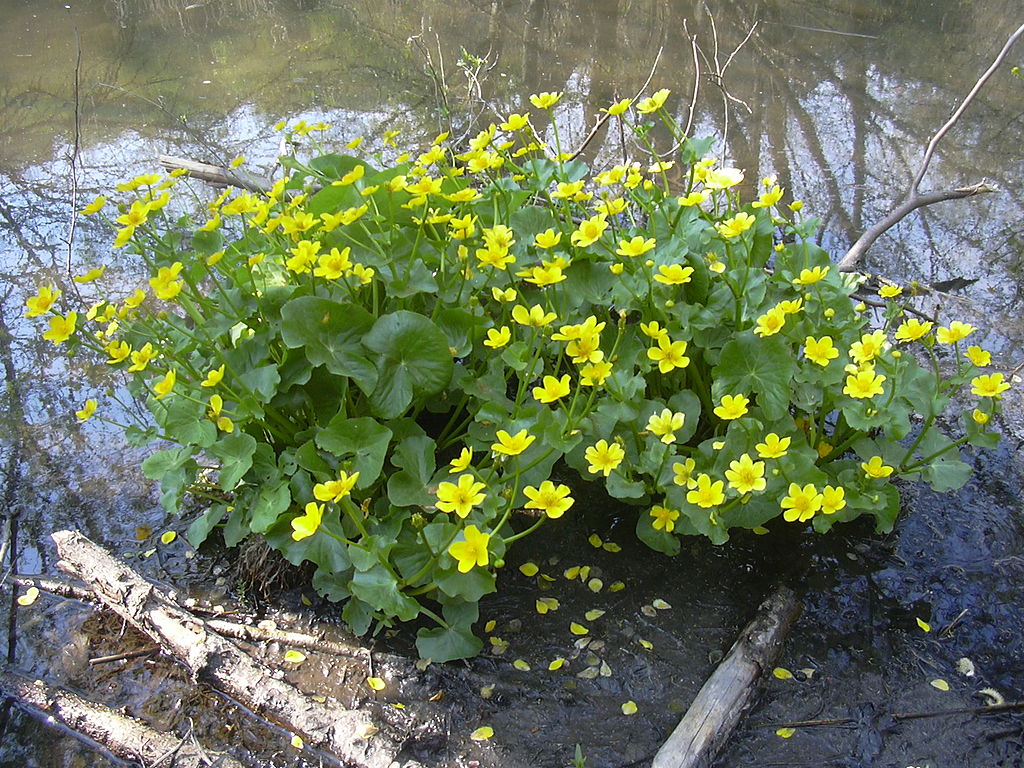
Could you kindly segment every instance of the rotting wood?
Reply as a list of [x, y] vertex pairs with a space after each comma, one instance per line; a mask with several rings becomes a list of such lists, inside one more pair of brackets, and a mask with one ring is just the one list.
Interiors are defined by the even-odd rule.
[[189, 176], [220, 186], [233, 186], [253, 192], [266, 192], [270, 190], [273, 183], [271, 179], [255, 175], [239, 169], [233, 169], [168, 155], [159, 155], [160, 165], [167, 170], [186, 170]]
[[116, 712], [108, 707], [85, 699], [67, 690], [32, 678], [6, 667], [0, 674], [0, 693], [32, 713], [49, 717], [110, 750], [117, 757], [132, 762], [140, 762], [144, 765], [172, 764], [180, 768], [204, 768], [215, 763], [222, 768], [242, 768], [242, 764], [230, 756], [208, 753], [195, 742], [153, 729], [138, 719]]
[[211, 630], [205, 622], [179, 607], [169, 595], [78, 532], [60, 531], [52, 534], [61, 559], [57, 567], [89, 585], [103, 603], [163, 647], [165, 651], [185, 664], [196, 678], [207, 682], [255, 712], [299, 735], [310, 745], [334, 755], [344, 764], [356, 768], [389, 768], [400, 752], [401, 740], [387, 723], [374, 725], [368, 713], [345, 709], [334, 701], [317, 702], [284, 680], [274, 679], [275, 670], [248, 655], [232, 641]]
[[731, 734], [751, 700], [757, 683], [766, 672], [774, 666], [782, 650], [782, 642], [799, 614], [800, 606], [794, 593], [788, 587], [780, 586], [761, 604], [756, 617], [743, 630], [726, 657], [704, 684], [679, 724], [655, 756], [651, 768], [695, 768], [709, 766], [719, 750]]

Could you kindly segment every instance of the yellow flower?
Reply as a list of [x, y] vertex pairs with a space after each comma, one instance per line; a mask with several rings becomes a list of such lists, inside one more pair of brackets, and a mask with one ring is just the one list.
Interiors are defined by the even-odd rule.
[[529, 502], [525, 504], [525, 508], [542, 510], [550, 518], [555, 519], [560, 517], [573, 505], [574, 500], [570, 495], [570, 488], [562, 483], [556, 486], [550, 480], [546, 480], [541, 483], [540, 487], [526, 486], [523, 491]]
[[781, 331], [785, 324], [786, 320], [786, 313], [781, 309], [775, 308], [760, 316], [757, 320], [757, 324], [754, 333], [762, 338], [773, 335]]
[[736, 395], [724, 395], [719, 406], [714, 408], [715, 415], [724, 420], [733, 420], [744, 416], [748, 411], [749, 399], [741, 394]]
[[111, 342], [106, 348], [109, 358], [107, 361], [108, 364], [113, 365], [118, 364], [128, 358], [131, 353], [131, 347], [126, 341], [121, 341]]
[[146, 222], [150, 210], [148, 204], [138, 201], [134, 201], [127, 212], [116, 218], [116, 222], [123, 225], [126, 228], [134, 228]]
[[775, 432], [768, 434], [765, 438], [764, 442], [756, 444], [755, 448], [761, 458], [780, 458], [786, 454], [791, 444], [791, 437], [784, 437], [780, 438]]
[[808, 335], [805, 340], [804, 353], [805, 358], [818, 365], [823, 366], [827, 366], [831, 360], [839, 357], [839, 351], [835, 348], [832, 338], [826, 335], [817, 340]]
[[974, 409], [972, 412], [972, 418], [976, 423], [980, 425], [984, 425], [989, 422], [991, 417], [990, 414], [984, 412], [978, 409]]
[[94, 199], [92, 203], [89, 204], [80, 212], [84, 215], [92, 215], [99, 212], [106, 205], [107, 199], [104, 195], [99, 195]]
[[662, 108], [671, 92], [670, 89], [660, 89], [650, 97], [641, 100], [637, 105], [637, 111], [643, 114], [650, 114], [655, 112]]
[[544, 249], [549, 249], [555, 247], [560, 243], [562, 236], [562, 232], [556, 232], [550, 228], [536, 235], [533, 243], [538, 247]]
[[155, 400], [161, 399], [171, 392], [176, 382], [176, 369], [170, 369], [164, 377], [154, 385]]
[[931, 330], [934, 324], [930, 321], [922, 322], [916, 318], [912, 318], [899, 326], [896, 331], [895, 336], [896, 340], [906, 342], [919, 340]]
[[869, 368], [848, 375], [843, 389], [843, 393], [855, 399], [866, 399], [883, 393], [883, 382], [887, 379], [884, 375], [876, 374], [873, 368]]
[[543, 378], [543, 385], [533, 388], [533, 397], [539, 402], [546, 404], [554, 402], [568, 395], [570, 391], [570, 378], [568, 374], [565, 374], [559, 379], [549, 375]]
[[594, 474], [603, 473], [606, 478], [621, 463], [625, 454], [623, 449], [617, 442], [609, 443], [603, 439], [592, 446], [588, 447], [585, 452], [585, 458], [588, 463], [588, 471]]
[[826, 266], [817, 266], [810, 269], [803, 269], [797, 278], [792, 281], [794, 285], [798, 285], [802, 286], [814, 284], [825, 278], [830, 271], [830, 267]]
[[458, 457], [450, 462], [450, 467], [449, 474], [454, 474], [464, 472], [471, 464], [473, 456], [472, 450], [466, 447], [463, 447]]
[[601, 110], [612, 116], [618, 116], [623, 114], [628, 110], [632, 103], [632, 99], [627, 98], [615, 103], [614, 103], [605, 110]]
[[752, 227], [756, 221], [755, 217], [750, 214], [744, 212], [740, 212], [734, 216], [716, 224], [715, 228], [718, 232], [720, 236], [726, 239], [737, 237]]
[[507, 302], [515, 301], [517, 297], [517, 292], [514, 288], [502, 289], [496, 286], [492, 286], [492, 296], [496, 301]]
[[701, 191], [696, 191], [688, 194], [688, 195], [677, 198], [677, 204], [681, 207], [700, 206], [709, 196], [708, 192]]
[[65, 316], [55, 315], [49, 319], [49, 330], [43, 333], [43, 338], [52, 341], [55, 346], [59, 346], [73, 335], [75, 331], [77, 320], [77, 312], [71, 311]]
[[725, 477], [729, 482], [729, 486], [741, 494], [763, 491], [766, 487], [767, 482], [764, 476], [765, 470], [764, 462], [754, 462], [748, 454], [744, 453], [738, 460], [730, 462], [730, 467], [725, 473]]
[[339, 479], [316, 484], [313, 489], [314, 496], [318, 501], [339, 503], [343, 498], [349, 496], [359, 477], [360, 472], [355, 472], [350, 475], [344, 471], [339, 471]]
[[501, 123], [499, 127], [504, 131], [513, 132], [521, 130], [529, 125], [529, 115], [513, 113], [508, 116], [505, 122]]
[[652, 347], [647, 350], [648, 358], [658, 363], [659, 370], [662, 374], [666, 374], [677, 368], [683, 369], [689, 365], [690, 358], [685, 355], [687, 348], [687, 341], [671, 341], [667, 334], [657, 338], [657, 347]]
[[102, 266], [92, 269], [81, 275], [76, 276], [73, 278], [74, 282], [83, 284], [92, 282], [100, 278], [104, 273], [107, 265], [102, 265]]
[[602, 386], [612, 371], [612, 364], [606, 361], [602, 361], [588, 364], [580, 369], [580, 384], [586, 386]]
[[788, 495], [782, 499], [781, 506], [784, 512], [784, 519], [788, 522], [804, 522], [812, 518], [816, 512], [821, 509], [823, 501], [823, 495], [819, 493], [813, 484], [807, 484], [802, 488], [796, 483], [790, 483]]
[[754, 208], [769, 208], [777, 204], [783, 195], [783, 191], [780, 186], [775, 185], [760, 195], [759, 200], [750, 205]]
[[491, 446], [492, 451], [505, 455], [512, 456], [519, 455], [529, 447], [535, 440], [535, 436], [528, 434], [527, 430], [524, 428], [515, 435], [510, 435], [506, 430], [501, 430], [497, 431], [496, 436], [498, 442]]
[[683, 462], [677, 462], [673, 464], [673, 483], [680, 486], [692, 487], [696, 484], [693, 478], [693, 473], [697, 464], [693, 458], [688, 458]]
[[659, 274], [654, 276], [654, 281], [667, 285], [682, 285], [690, 282], [693, 268], [679, 264], [672, 264], [659, 266]]
[[668, 338], [668, 330], [661, 328], [658, 321], [652, 321], [648, 323], [641, 322], [640, 325], [641, 331], [647, 336], [655, 340], [658, 340], [662, 338]]
[[321, 242], [303, 239], [293, 248], [289, 251], [294, 255], [286, 260], [286, 265], [289, 270], [298, 274], [304, 274], [310, 272], [317, 260], [318, 254], [321, 248]]
[[685, 418], [685, 414], [680, 412], [673, 413], [670, 409], [666, 408], [659, 414], [652, 414], [646, 426], [646, 430], [659, 437], [663, 443], [668, 444], [675, 442], [676, 439], [675, 432], [683, 428]]
[[687, 494], [687, 502], [705, 508], [711, 508], [722, 504], [725, 499], [724, 490], [724, 480], [712, 481], [709, 475], [702, 473], [697, 476], [695, 486]]
[[180, 293], [183, 288], [183, 281], [178, 279], [178, 277], [183, 267], [182, 262], [176, 262], [169, 267], [160, 267], [157, 275], [149, 280], [149, 283], [157, 297], [163, 300], [172, 300]]
[[822, 497], [821, 512], [826, 515], [834, 514], [846, 507], [845, 490], [842, 486], [836, 487], [826, 485], [822, 491]]
[[216, 426], [221, 431], [229, 434], [234, 432], [234, 424], [230, 418], [226, 416], [219, 416], [216, 420]]
[[484, 340], [483, 344], [488, 347], [495, 349], [500, 348], [508, 344], [511, 338], [511, 329], [507, 326], [503, 326], [499, 329], [488, 329], [487, 334], [487, 339]]
[[352, 269], [352, 273], [359, 281], [361, 285], [368, 285], [371, 281], [376, 271], [371, 267], [366, 267], [360, 263], [356, 263]]
[[293, 528], [292, 537], [294, 541], [300, 541], [311, 536], [317, 531], [321, 524], [325, 506], [311, 501], [306, 504], [304, 510], [304, 514], [296, 517], [291, 522], [291, 527]]
[[995, 373], [991, 374], [978, 376], [971, 380], [972, 389], [971, 393], [980, 397], [987, 397], [1000, 398], [1002, 393], [1009, 389], [1010, 385], [1004, 381], [1004, 377], [1002, 373]]
[[561, 268], [555, 265], [544, 265], [537, 266], [518, 272], [517, 276], [524, 277], [526, 281], [540, 287], [544, 287], [556, 284], [565, 280], [566, 278]]
[[44, 285], [39, 288], [37, 295], [26, 300], [27, 311], [25, 313], [27, 317], [36, 317], [48, 312], [63, 292], [52, 286], [48, 286]]
[[676, 521], [680, 515], [679, 511], [659, 505], [654, 505], [649, 513], [653, 519], [651, 527], [655, 530], [663, 530], [667, 533], [671, 533], [674, 529]]
[[586, 180], [579, 180], [575, 182], [559, 182], [556, 186], [556, 190], [550, 194], [552, 198], [561, 200], [573, 198], [582, 191]]
[[882, 286], [878, 291], [878, 295], [882, 298], [895, 298], [902, 294], [903, 288], [899, 286], [887, 284]]
[[131, 239], [135, 231], [135, 227], [130, 226], [119, 229], [113, 242], [113, 248], [122, 248]]
[[744, 174], [740, 169], [734, 168], [723, 168], [718, 170], [711, 169], [706, 171], [703, 176], [703, 182], [706, 188], [713, 190], [727, 189], [740, 183], [744, 178]]
[[633, 258], [643, 255], [656, 247], [656, 242], [655, 238], [645, 238], [638, 234], [629, 240], [624, 239], [620, 239], [616, 253], [618, 255]]
[[151, 342], [147, 342], [142, 348], [131, 353], [131, 359], [132, 363], [127, 370], [133, 372], [145, 370], [149, 363], [157, 354]]
[[81, 410], [76, 411], [75, 414], [79, 423], [83, 423], [91, 418], [97, 409], [97, 401], [94, 399], [88, 399]]
[[352, 268], [350, 257], [351, 248], [346, 246], [343, 250], [333, 247], [330, 252], [319, 256], [318, 265], [313, 271], [314, 276], [321, 277], [330, 280], [336, 280], [347, 274]]
[[894, 467], [884, 464], [881, 456], [873, 456], [868, 461], [861, 464], [861, 468], [869, 478], [874, 478], [879, 479], [888, 477], [892, 475], [894, 471]]
[[803, 308], [803, 298], [799, 298], [794, 300], [781, 301], [777, 304], [776, 308], [782, 311], [787, 315], [799, 313]]
[[626, 200], [622, 197], [610, 200], [604, 200], [594, 205], [594, 210], [599, 213], [609, 216], [613, 216], [623, 212], [627, 206]]
[[599, 214], [580, 223], [579, 227], [571, 234], [570, 239], [571, 244], [577, 247], [582, 248], [588, 247], [599, 239], [608, 227], [607, 218], [604, 214]]
[[481, 492], [486, 488], [484, 483], [476, 481], [474, 475], [466, 473], [460, 476], [457, 483], [443, 482], [439, 484], [436, 494], [438, 500], [435, 506], [443, 512], [454, 512], [461, 518], [466, 518], [474, 506], [479, 505], [487, 495]]
[[991, 353], [981, 348], [980, 346], [973, 345], [968, 347], [964, 355], [972, 364], [978, 367], [987, 367], [991, 362]]
[[976, 330], [975, 326], [959, 321], [952, 321], [948, 327], [941, 327], [936, 330], [936, 340], [941, 344], [952, 344], [964, 339]]
[[468, 525], [463, 532], [463, 541], [457, 541], [449, 547], [449, 554], [456, 560], [458, 571], [462, 573], [468, 573], [475, 566], [486, 566], [489, 561], [488, 554], [489, 534], [483, 533], [474, 525]]
[[558, 103], [563, 94], [560, 92], [542, 92], [542, 93], [531, 95], [529, 98], [530, 102], [537, 108], [542, 109], [550, 109]]
[[512, 316], [514, 321], [521, 325], [532, 327], [544, 327], [557, 319], [557, 315], [553, 312], [546, 313], [540, 305], [535, 305], [528, 310], [523, 305], [516, 305], [512, 310]]
[[850, 352], [851, 358], [858, 364], [869, 362], [879, 356], [889, 346], [882, 329], [869, 334], [862, 335], [861, 340], [851, 345]]

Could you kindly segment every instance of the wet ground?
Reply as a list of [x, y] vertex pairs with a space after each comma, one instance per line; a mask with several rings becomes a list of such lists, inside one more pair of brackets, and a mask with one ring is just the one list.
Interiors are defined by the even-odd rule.
[[[904, 516], [887, 537], [855, 523], [824, 538], [778, 523], [767, 537], [739, 536], [718, 549], [696, 539], [670, 560], [636, 542], [630, 512], [596, 496], [512, 551], [497, 594], [482, 604], [482, 621], [495, 621], [490, 649], [474, 661], [416, 669], [410, 630], [372, 640], [373, 660], [310, 655], [301, 666], [285, 664], [276, 645], [254, 649], [300, 686], [407, 726], [425, 765], [565, 768], [578, 744], [589, 768], [644, 767], [774, 582], [797, 588], [805, 607], [780, 660], [793, 679], [768, 678], [758, 703], [717, 762], [719, 766], [999, 768], [1024, 765], [1024, 714], [962, 715], [894, 721], [892, 715], [978, 707], [995, 697], [1024, 700], [1024, 518], [1021, 507], [1023, 416], [1019, 392], [1008, 394], [1004, 445], [975, 459], [976, 475], [964, 490], [942, 496], [917, 487], [904, 489]], [[655, 85], [670, 84], [680, 97], [691, 90], [692, 58], [678, 40], [684, 18], [711, 52], [706, 11], [696, 3], [642, 1], [631, 5], [593, 2], [395, 3], [381, 16], [378, 4], [358, 2], [87, 2], [61, 13], [19, 0], [0, 0], [0, 333], [0, 363], [4, 370], [0, 431], [3, 510], [17, 517], [16, 563], [22, 573], [53, 573], [56, 562], [49, 532], [75, 526], [157, 580], [187, 587], [202, 603], [285, 628], [325, 626], [343, 638], [336, 609], [291, 586], [262, 599], [233, 581], [230, 552], [157, 541], [164, 530], [184, 531], [189, 521], [166, 519], [138, 466], [145, 453], [99, 422], [77, 425], [72, 412], [86, 399], [121, 386], [103, 370], [71, 368], [21, 317], [24, 301], [44, 279], [74, 291], [68, 276], [104, 260], [126, 282], [137, 278], [138, 267], [110, 253], [109, 235], [80, 220], [69, 248], [69, 212], [122, 179], [153, 170], [160, 151], [218, 162], [245, 153], [255, 164], [273, 157], [277, 146], [271, 126], [282, 117], [325, 119], [337, 125], [340, 141], [399, 125], [410, 144], [443, 128], [444, 116], [414, 34], [444, 53], [452, 116], [478, 113], [456, 61], [460, 45], [493, 63], [481, 86], [487, 103], [506, 114], [534, 90], [566, 90], [565, 136], [582, 140], [597, 109], [645, 81], [657, 46], [668, 43]], [[752, 112], [731, 103], [727, 141], [738, 166], [773, 173], [823, 219], [823, 242], [837, 255], [892, 202], [928, 138], [1020, 20], [1016, 1], [906, 3], [781, 1], [714, 4], [723, 47], [737, 45], [757, 17], [760, 28], [732, 65], [726, 85]], [[925, 186], [933, 189], [992, 178], [1005, 192], [968, 203], [946, 203], [904, 222], [873, 250], [867, 266], [896, 280], [968, 280], [944, 305], [949, 317], [970, 321], [1005, 371], [1020, 363], [1024, 341], [1020, 225], [1024, 219], [1023, 82], [998, 76], [943, 146]], [[17, 607], [4, 591], [7, 661], [183, 735], [190, 730], [210, 749], [227, 749], [251, 766], [320, 765], [320, 756], [292, 748], [289, 735], [228, 704], [158, 656], [90, 666], [88, 659], [146, 645], [119, 622], [78, 603], [45, 595], [32, 607]], [[110, 757], [14, 711], [0, 743], [0, 767], [115, 765]], [[723, 135], [720, 96], [706, 80], [697, 122], [701, 131]], [[849, 725], [800, 727], [786, 740], [775, 733], [786, 722], [852, 717]], [[563, 573], [579, 565], [604, 582], [598, 593]], [[519, 573], [524, 561], [535, 562], [552, 581]], [[84, 56], [75, 92], [75, 25]], [[556, 598], [560, 608], [539, 616], [537, 599]], [[588, 625], [587, 647], [568, 628], [573, 621]], [[623, 551], [596, 549], [587, 540], [594, 533]], [[363, 682], [371, 672], [388, 682], [378, 694]], [[494, 738], [472, 743], [468, 734], [486, 724]], [[609, 136], [602, 152], [619, 153], [617, 137]]]

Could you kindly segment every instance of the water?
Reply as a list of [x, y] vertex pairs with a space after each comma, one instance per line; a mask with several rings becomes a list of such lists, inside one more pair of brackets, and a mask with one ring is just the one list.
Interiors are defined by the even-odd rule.
[[[603, 106], [640, 88], [662, 48], [651, 88], [669, 87], [685, 123], [695, 64], [685, 30], [696, 35], [702, 50], [694, 135], [712, 134], [750, 177], [772, 173], [823, 222], [822, 243], [837, 256], [902, 195], [926, 144], [1022, 18], [1015, 0], [886, 3], [866, 0], [690, 3], [663, 1], [328, 2], [251, 0], [42, 3], [0, 0], [0, 354], [5, 372], [0, 450], [6, 506], [18, 512], [18, 571], [53, 571], [52, 530], [74, 526], [123, 555], [147, 552], [161, 531], [184, 525], [165, 518], [137, 467], [143, 453], [95, 420], [79, 427], [72, 413], [85, 399], [122, 386], [107, 370], [77, 367], [57, 357], [22, 315], [24, 302], [44, 280], [74, 292], [69, 276], [102, 262], [127, 284], [142, 278], [138, 266], [109, 251], [109, 234], [78, 218], [70, 248], [70, 212], [125, 178], [154, 170], [160, 152], [220, 163], [242, 154], [258, 167], [278, 152], [274, 123], [285, 118], [329, 121], [338, 143], [396, 128], [410, 147], [450, 128], [457, 135], [524, 106], [533, 91], [565, 90], [559, 133], [572, 148], [582, 143]], [[499, 596], [482, 608], [510, 649], [503, 655], [422, 673], [396, 659], [389, 669], [402, 680], [383, 699], [403, 702], [424, 726], [417, 747], [433, 765], [567, 766], [578, 742], [592, 767], [645, 764], [775, 578], [799, 587], [806, 607], [780, 662], [789, 669], [815, 669], [810, 680], [768, 680], [763, 698], [719, 762], [724, 765], [1020, 766], [1021, 722], [1011, 715], [914, 720], [889, 729], [885, 714], [977, 706], [982, 687], [1021, 699], [1024, 545], [1020, 508], [1022, 420], [1016, 397], [1008, 397], [1005, 427], [1017, 437], [977, 460], [976, 479], [956, 494], [906, 493], [906, 514], [894, 534], [878, 538], [859, 525], [827, 539], [782, 529], [715, 549], [696, 541], [673, 561], [638, 549], [628, 511], [599, 504], [516, 550]], [[1018, 48], [941, 146], [922, 187], [937, 190], [989, 179], [1003, 191], [969, 201], [945, 203], [908, 218], [872, 248], [866, 267], [897, 281], [972, 281], [943, 303], [948, 314], [980, 326], [976, 339], [1012, 368], [1022, 346], [1021, 249], [1024, 82], [1009, 75], [1009, 66], [1024, 64], [1024, 48]], [[168, 663], [139, 660], [118, 671], [88, 669], [85, 659], [142, 643], [79, 605], [44, 597], [33, 609], [20, 609], [10, 656], [19, 668], [66, 682], [167, 727], [184, 728], [191, 717], [201, 738], [267, 765], [295, 764], [286, 735], [258, 725], [196, 690]], [[97, 765], [107, 760], [72, 740], [55, 739], [19, 715], [0, 750], [0, 765]], [[181, 540], [138, 563], [153, 577], [213, 589], [223, 555], [188, 559]], [[589, 651], [581, 651], [562, 675], [545, 672], [549, 660], [575, 653], [564, 626], [590, 607], [608, 611], [594, 629], [611, 676], [580, 680]], [[510, 567], [530, 557], [557, 577], [551, 592], [564, 607], [547, 618], [532, 613], [538, 587]], [[591, 564], [628, 587], [616, 595], [594, 595], [559, 574], [575, 564]], [[849, 716], [859, 719], [857, 728], [802, 728], [788, 741], [774, 735], [781, 721]], [[599, 162], [633, 149], [621, 136], [600, 132], [584, 155]], [[365, 700], [355, 685], [324, 675], [299, 678], [312, 689]], [[624, 546], [619, 556], [595, 551], [585, 541], [593, 531]], [[465, 738], [480, 723], [494, 726], [495, 739], [479, 745]], [[267, 611], [288, 610], [309, 619], [293, 592]], [[650, 617], [638, 610], [658, 597], [673, 606]], [[977, 674], [968, 679], [954, 669], [961, 656], [973, 660]], [[378, 646], [402, 651], [409, 639], [401, 633]], [[641, 710], [629, 719], [618, 708], [630, 698]], [[531, 674], [511, 669], [515, 657], [531, 663]], [[756, 20], [755, 34], [724, 67]], [[944, 694], [928, 684], [939, 677], [951, 684]], [[723, 90], [707, 76], [724, 68]], [[494, 697], [482, 700], [479, 688], [494, 683]]]

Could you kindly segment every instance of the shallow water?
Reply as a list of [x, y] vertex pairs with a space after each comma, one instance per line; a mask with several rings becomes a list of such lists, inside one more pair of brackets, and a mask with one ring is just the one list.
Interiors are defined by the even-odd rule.
[[[822, 243], [837, 255], [902, 194], [928, 140], [1022, 18], [1015, 0], [882, 3], [850, 0], [709, 3], [720, 45], [717, 66], [706, 4], [662, 1], [329, 2], [268, 0], [85, 2], [63, 7], [16, 0], [0, 2], [0, 356], [5, 374], [0, 449], [5, 505], [18, 514], [17, 567], [24, 574], [54, 570], [50, 531], [74, 526], [121, 554], [157, 553], [138, 562], [155, 579], [191, 582], [208, 594], [225, 562], [219, 553], [187, 560], [184, 542], [157, 548], [158, 533], [186, 525], [165, 517], [137, 466], [144, 453], [98, 422], [78, 426], [72, 413], [86, 399], [121, 386], [106, 370], [70, 368], [22, 317], [23, 301], [46, 279], [74, 292], [69, 276], [102, 262], [127, 282], [140, 280], [139, 267], [110, 252], [110, 235], [79, 218], [69, 248], [70, 212], [120, 180], [155, 169], [161, 152], [221, 163], [243, 153], [256, 167], [276, 156], [279, 118], [326, 119], [339, 143], [399, 127], [408, 145], [522, 108], [529, 92], [565, 90], [560, 135], [573, 148], [584, 139], [602, 106], [639, 88], [663, 47], [652, 87], [672, 87], [684, 122], [695, 69], [683, 23], [704, 49], [693, 133], [717, 135], [750, 177], [772, 173], [823, 222]], [[768, 680], [760, 703], [720, 760], [719, 765], [1018, 766], [1022, 749], [1020, 715], [913, 720], [889, 729], [886, 714], [979, 705], [978, 690], [993, 687], [1009, 700], [1024, 698], [1024, 618], [1019, 409], [1009, 396], [1006, 427], [1019, 437], [977, 460], [978, 473], [965, 490], [940, 497], [923, 489], [906, 493], [906, 514], [892, 535], [877, 538], [860, 525], [825, 539], [786, 529], [737, 539], [718, 550], [696, 540], [674, 561], [640, 549], [627, 511], [600, 502], [514, 551], [500, 594], [482, 608], [509, 647], [504, 654], [422, 673], [399, 661], [388, 662], [396, 682], [380, 700], [404, 702], [424, 726], [419, 748], [430, 765], [564, 766], [579, 742], [591, 768], [645, 764], [776, 578], [799, 587], [806, 607], [780, 663], [791, 670], [816, 669], [810, 680]], [[979, 325], [978, 338], [1008, 367], [1017, 364], [1024, 337], [1021, 289], [1024, 82], [1007, 74], [1010, 64], [1024, 64], [1020, 47], [942, 144], [923, 187], [944, 188], [990, 179], [1004, 191], [966, 202], [944, 203], [906, 220], [871, 250], [867, 267], [897, 281], [973, 280], [945, 302], [950, 315]], [[168, 663], [135, 659], [116, 674], [88, 669], [85, 659], [141, 643], [75, 603], [44, 597], [32, 609], [18, 609], [8, 657], [20, 668], [59, 679], [164, 725], [185, 728], [190, 716], [206, 744], [236, 747], [255, 764], [296, 765], [286, 736], [216, 707]], [[107, 759], [18, 715], [0, 750], [0, 766], [98, 765]], [[610, 676], [582, 679], [590, 651], [573, 648], [566, 626], [591, 607], [608, 611], [592, 627]], [[532, 610], [540, 586], [511, 567], [530, 557], [547, 569], [562, 609], [543, 618]], [[587, 563], [627, 585], [621, 593], [595, 595], [560, 572]], [[856, 728], [802, 728], [788, 741], [774, 735], [780, 721], [850, 716], [861, 720]], [[310, 620], [295, 593], [264, 609], [283, 622]], [[622, 137], [600, 133], [587, 152], [599, 161], [623, 153]], [[757, 30], [724, 71], [726, 98], [706, 74], [724, 63], [756, 20]], [[480, 90], [469, 88], [459, 49], [488, 61], [475, 72]], [[618, 555], [593, 550], [585, 541], [593, 531], [624, 546]], [[337, 680], [337, 669], [297, 677], [313, 691]], [[481, 723], [494, 726], [496, 737], [483, 745], [465, 739]], [[332, 695], [364, 699], [352, 672]], [[579, 652], [564, 672], [547, 673], [547, 662]], [[658, 597], [673, 606], [650, 617], [639, 611]], [[402, 633], [377, 647], [403, 651], [410, 639]], [[955, 672], [960, 656], [975, 662], [974, 678]], [[627, 719], [618, 709], [625, 699], [637, 701], [639, 714]], [[533, 666], [529, 674], [509, 666], [518, 657]], [[946, 694], [928, 684], [939, 677], [951, 684]], [[496, 694], [483, 700], [478, 689], [492, 682]]]

